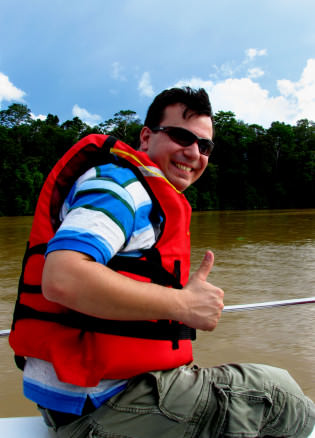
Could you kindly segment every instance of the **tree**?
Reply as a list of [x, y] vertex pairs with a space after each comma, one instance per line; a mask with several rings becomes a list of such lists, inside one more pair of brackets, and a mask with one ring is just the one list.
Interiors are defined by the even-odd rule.
[[74, 142], [76, 142], [81, 138], [91, 133], [95, 133], [99, 130], [95, 128], [93, 130], [89, 125], [85, 123], [78, 117], [75, 117], [71, 120], [69, 120], [65, 122], [61, 125], [61, 128], [69, 132], [71, 132], [74, 139]]
[[49, 113], [46, 118], [45, 122], [47, 125], [54, 126], [58, 126], [59, 124], [59, 119], [57, 115], [53, 115]]
[[26, 105], [13, 103], [15, 104], [10, 105], [7, 110], [0, 111], [0, 124], [8, 128], [11, 128], [25, 124], [30, 124], [32, 120], [31, 111]]
[[250, 131], [251, 140], [248, 145], [248, 179], [249, 185], [247, 195], [247, 204], [248, 208], [267, 208], [269, 205], [269, 200], [270, 184], [272, 173], [272, 156], [266, 137], [266, 130], [259, 125], [253, 124], [248, 127], [249, 133]]
[[74, 117], [72, 120], [68, 120], [61, 125], [62, 128], [66, 130], [70, 129], [75, 131], [78, 133], [82, 132], [83, 131], [87, 128], [88, 125], [81, 121], [82, 120], [78, 117]]
[[270, 151], [272, 171], [269, 183], [269, 194], [270, 204], [272, 208], [290, 208], [292, 205], [292, 201], [291, 190], [294, 186], [295, 174], [295, 142], [293, 128], [289, 125], [278, 121], [272, 123], [270, 128], [267, 130], [266, 139]]
[[[268, 130], [257, 124], [249, 125], [236, 119], [234, 113], [220, 111], [215, 116], [215, 147], [206, 170], [199, 180], [185, 192], [194, 210], [262, 208], [315, 208], [315, 123], [304, 118], [292, 126], [275, 121]], [[103, 133], [112, 135], [136, 148], [142, 125], [135, 112], [130, 110], [123, 110], [115, 113], [114, 117], [94, 127], [89, 126], [76, 117], [60, 125], [58, 116], [49, 114], [45, 120], [32, 120], [30, 111], [25, 105], [13, 104], [6, 110], [0, 112], [0, 215], [14, 215], [33, 214], [36, 202], [42, 183], [57, 160], [75, 143], [82, 137], [90, 133]]]
[[19, 165], [15, 170], [15, 194], [14, 198], [15, 202], [15, 210], [17, 215], [29, 215], [33, 214], [35, 205], [39, 194], [40, 189], [43, 183], [44, 179], [43, 175], [39, 169], [40, 165], [40, 161], [35, 158], [29, 158], [27, 161]]
[[185, 193], [190, 203], [191, 201], [193, 210], [201, 210], [205, 211], [207, 210], [218, 209], [219, 205], [218, 192], [218, 166], [210, 162], [205, 170], [205, 171], [197, 181], [193, 185], [191, 190], [186, 190]]
[[234, 113], [220, 111], [214, 116], [215, 124], [215, 146], [212, 156], [212, 162], [218, 166], [218, 182], [217, 187], [220, 205], [218, 206], [222, 209], [248, 208], [247, 202], [248, 178], [248, 149], [253, 136], [247, 125], [243, 122], [235, 119]]
[[315, 123], [306, 119], [303, 119], [298, 121], [293, 130], [295, 138], [295, 180], [294, 193], [295, 205], [306, 208], [312, 207], [314, 206], [315, 192]]
[[123, 141], [133, 147], [136, 148], [138, 145], [139, 134], [141, 130], [142, 125], [140, 120], [134, 111], [128, 110], [122, 110], [114, 114], [114, 118], [108, 120], [98, 125], [102, 132], [109, 134]]

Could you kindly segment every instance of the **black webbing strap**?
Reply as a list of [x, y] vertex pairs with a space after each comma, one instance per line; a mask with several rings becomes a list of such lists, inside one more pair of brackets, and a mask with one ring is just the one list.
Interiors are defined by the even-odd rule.
[[22, 292], [37, 294], [41, 293], [41, 287], [40, 285], [36, 285], [28, 284], [24, 282], [24, 271], [27, 260], [33, 255], [44, 255], [46, 251], [47, 247], [47, 243], [38, 244], [31, 247], [29, 247], [29, 243], [27, 243], [27, 248], [23, 259], [22, 272], [20, 277], [19, 286], [19, 294]]
[[110, 268], [116, 271], [130, 272], [150, 279], [154, 283], [164, 286], [170, 286], [177, 289], [182, 289], [182, 286], [175, 276], [170, 273], [161, 265], [147, 260], [143, 260], [136, 258], [125, 256], [116, 256], [112, 259], [111, 259], [107, 265]]
[[43, 255], [45, 254], [47, 247], [47, 243], [40, 244], [30, 247], [29, 242], [27, 242], [26, 246], [26, 250], [23, 258], [21, 275], [20, 275], [18, 287], [18, 294], [14, 309], [12, 325], [12, 330], [14, 330], [16, 320], [18, 319], [19, 310], [18, 310], [21, 305], [20, 302], [20, 296], [22, 292], [32, 293], [39, 294], [41, 293], [41, 285], [32, 285], [24, 283], [24, 273], [26, 264], [29, 257], [36, 254]]
[[47, 243], [41, 243], [43, 244], [38, 244], [31, 247], [28, 246], [26, 252], [25, 256], [27, 258], [35, 254], [44, 255], [47, 249]]
[[123, 321], [107, 320], [90, 316], [74, 311], [69, 311], [65, 313], [60, 313], [40, 312], [25, 305], [20, 304], [16, 310], [17, 319], [27, 318], [55, 322], [65, 326], [76, 328], [86, 331], [90, 331], [128, 337], [132, 337], [145, 339], [168, 340], [172, 341], [174, 350], [178, 348], [178, 340], [189, 339], [196, 340], [196, 330], [185, 325], [174, 321], [162, 320], [156, 322], [146, 321]]

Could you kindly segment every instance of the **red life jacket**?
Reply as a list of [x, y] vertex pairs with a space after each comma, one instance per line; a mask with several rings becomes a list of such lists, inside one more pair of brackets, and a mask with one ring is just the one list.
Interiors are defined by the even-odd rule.
[[36, 208], [33, 223], [24, 260], [9, 342], [15, 352], [17, 365], [22, 368], [24, 357], [35, 357], [52, 363], [59, 380], [80, 386], [96, 386], [101, 379], [128, 378], [152, 370], [170, 369], [192, 361], [191, 339], [195, 339], [195, 330], [175, 321], [112, 321], [88, 316], [47, 300], [41, 292], [41, 279], [47, 243], [55, 234], [60, 224], [59, 213], [62, 204], [70, 189], [78, 177], [91, 167], [113, 161], [121, 166], [131, 168], [150, 195], [153, 205], [152, 214], [162, 214], [163, 220], [161, 233], [155, 245], [150, 250], [145, 250], [140, 258], [123, 257], [115, 256], [107, 266], [125, 275], [141, 281], [153, 282], [166, 286], [180, 289], [188, 280], [189, 273], [190, 245], [189, 229], [191, 208], [184, 195], [179, 192], [161, 175], [160, 171], [145, 153], [136, 151], [120, 141], [108, 136], [97, 134], [85, 137], [72, 147], [55, 165], [44, 184]]

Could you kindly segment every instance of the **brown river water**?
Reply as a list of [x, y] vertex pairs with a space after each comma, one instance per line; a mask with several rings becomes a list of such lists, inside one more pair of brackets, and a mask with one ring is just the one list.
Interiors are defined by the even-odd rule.
[[[315, 210], [288, 210], [266, 211], [225, 211], [193, 213], [191, 230], [192, 238], [192, 271], [198, 267], [205, 251], [210, 248], [215, 254], [215, 264], [208, 280], [225, 290], [225, 305], [254, 303], [277, 300], [283, 300], [315, 296]], [[294, 377], [308, 396], [315, 401], [315, 303], [223, 314], [217, 327], [212, 333], [198, 332], [198, 338], [194, 345], [195, 362], [202, 366], [214, 366], [222, 363], [249, 362], [262, 363], [286, 368]], [[21, 262], [32, 219], [28, 217], [1, 217], [0, 222], [0, 330], [10, 328]], [[15, 366], [12, 352], [9, 346], [7, 337], [0, 337], [0, 417], [38, 415], [36, 408], [22, 396], [22, 374]]]

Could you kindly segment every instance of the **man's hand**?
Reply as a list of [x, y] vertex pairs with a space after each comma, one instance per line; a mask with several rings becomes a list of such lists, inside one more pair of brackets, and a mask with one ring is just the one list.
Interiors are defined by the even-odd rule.
[[223, 302], [224, 291], [217, 287], [206, 281], [213, 266], [214, 260], [214, 256], [211, 251], [207, 251], [203, 260], [198, 270], [193, 274], [183, 290], [186, 294], [187, 304], [187, 317], [183, 322], [189, 326], [198, 329], [211, 331], [215, 328], [220, 318], [223, 307], [224, 307]]
[[213, 330], [217, 324], [223, 308], [223, 291], [207, 282], [207, 277], [213, 265], [214, 255], [208, 250], [198, 270], [194, 273], [185, 287], [180, 290], [162, 286], [152, 283], [140, 282], [118, 273], [103, 265], [93, 261], [90, 257], [75, 251], [55, 251], [48, 254], [44, 267], [42, 285], [43, 294], [48, 300], [85, 314], [105, 319], [124, 320], [157, 320], [162, 319], [180, 321], [191, 327], [206, 330]]

